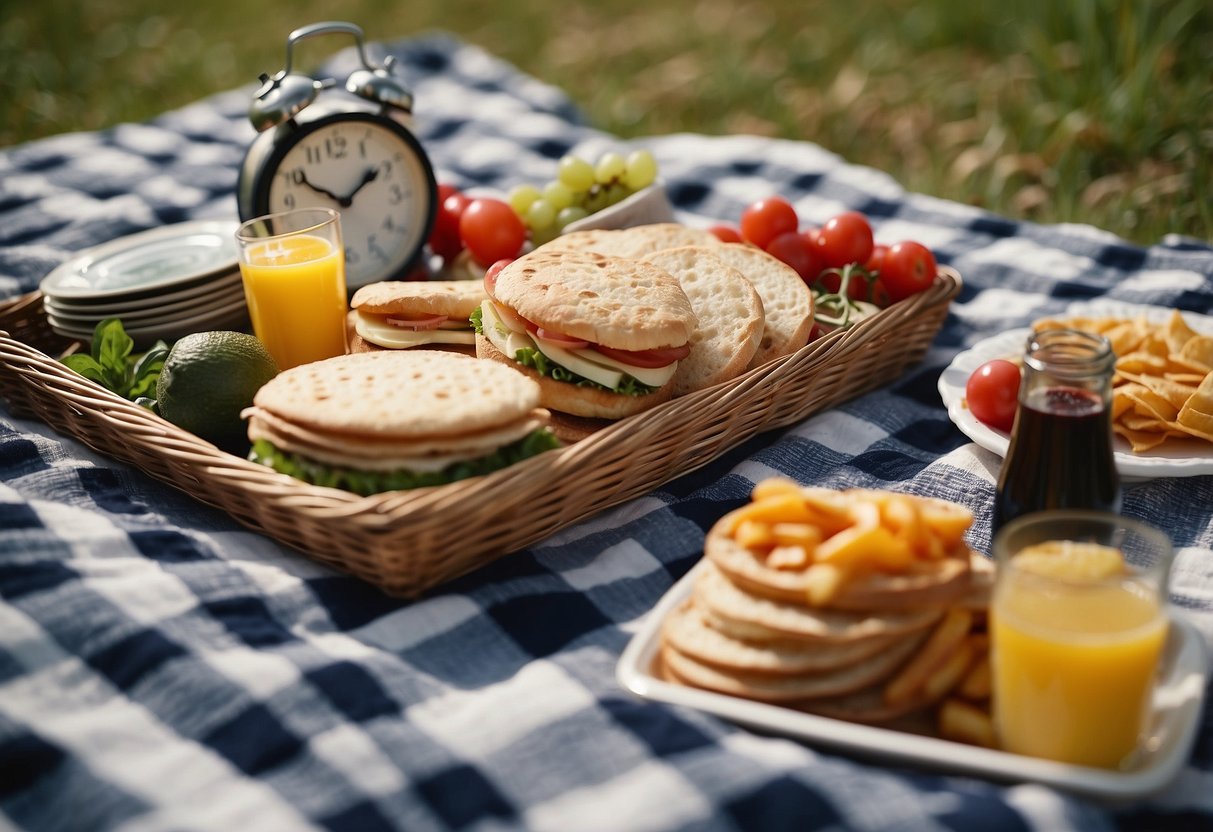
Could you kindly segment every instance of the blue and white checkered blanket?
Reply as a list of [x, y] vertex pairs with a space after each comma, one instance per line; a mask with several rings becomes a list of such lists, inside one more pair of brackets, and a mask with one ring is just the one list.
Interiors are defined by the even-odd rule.
[[[759, 436], [706, 467], [408, 604], [324, 568], [140, 473], [0, 408], [0, 827], [37, 830], [685, 829], [1213, 829], [1213, 720], [1207, 707], [1191, 758], [1174, 783], [1152, 799], [1110, 806], [1035, 784], [1009, 784], [879, 762], [752, 732], [699, 712], [642, 701], [619, 688], [613, 672], [624, 646], [656, 602], [699, 558], [705, 528], [764, 476], [779, 472], [807, 483], [894, 488], [956, 500], [974, 508], [973, 545], [988, 546], [990, 509], [1000, 459], [968, 441], [950, 422], [935, 387], [942, 369], [963, 348], [1079, 299], [1109, 298], [1207, 313], [1213, 305], [1213, 248], [1177, 238], [1143, 249], [1089, 227], [1032, 225], [904, 191], [891, 179], [806, 143], [737, 136], [670, 135], [624, 143], [586, 126], [563, 93], [466, 44], [438, 35], [372, 48], [397, 54], [417, 95], [417, 130], [444, 182], [497, 189], [550, 178], [560, 154], [645, 146], [655, 153], [676, 208], [688, 223], [736, 219], [746, 203], [775, 192], [787, 196], [810, 223], [851, 207], [872, 216], [878, 240], [919, 239], [964, 276], [965, 287], [924, 362], [895, 383], [784, 431]], [[252, 87], [224, 93], [145, 123], [42, 140], [0, 151], [0, 298], [32, 291], [47, 272], [81, 248], [158, 225], [199, 218], [234, 218], [236, 169], [253, 134], [245, 116]], [[1129, 483], [1123, 511], [1166, 528], [1178, 547], [1172, 598], [1213, 641], [1213, 476]], [[331, 61], [339, 78], [356, 59], [347, 51]]]

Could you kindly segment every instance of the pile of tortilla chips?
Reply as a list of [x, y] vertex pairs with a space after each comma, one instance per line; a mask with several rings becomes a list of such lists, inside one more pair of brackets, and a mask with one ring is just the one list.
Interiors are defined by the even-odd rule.
[[1034, 329], [1071, 328], [1101, 334], [1108, 338], [1117, 358], [1113, 384], [1112, 420], [1114, 432], [1128, 441], [1136, 454], [1154, 449], [1173, 439], [1196, 439], [1213, 442], [1213, 336], [1199, 334], [1190, 328], [1176, 309], [1164, 323], [1153, 322], [1144, 318], [1060, 318], [1037, 321]]

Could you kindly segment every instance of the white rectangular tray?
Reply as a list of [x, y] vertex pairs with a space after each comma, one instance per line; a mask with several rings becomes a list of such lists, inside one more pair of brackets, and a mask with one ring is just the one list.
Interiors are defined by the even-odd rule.
[[765, 732], [776, 733], [813, 744], [827, 745], [885, 761], [917, 764], [948, 771], [1006, 781], [1043, 783], [1092, 796], [1118, 800], [1138, 798], [1161, 789], [1180, 771], [1190, 752], [1200, 718], [1210, 659], [1202, 635], [1175, 610], [1171, 612], [1173, 627], [1163, 659], [1161, 680], [1154, 699], [1154, 712], [1144, 749], [1131, 770], [1115, 771], [1065, 764], [880, 727], [851, 723], [728, 695], [674, 684], [653, 676], [652, 669], [660, 638], [660, 626], [668, 612], [689, 595], [699, 566], [695, 567], [662, 598], [623, 652], [617, 667], [617, 679], [623, 687], [642, 698], [697, 709]]

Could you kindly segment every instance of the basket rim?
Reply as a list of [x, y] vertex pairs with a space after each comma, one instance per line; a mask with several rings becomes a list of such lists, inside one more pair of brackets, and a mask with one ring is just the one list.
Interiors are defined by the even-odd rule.
[[[42, 371], [26, 374], [53, 378], [76, 392], [64, 396], [79, 406], [100, 405], [96, 415], [110, 421], [128, 420], [145, 427], [153, 427], [179, 458], [192, 458], [211, 475], [222, 477], [238, 475], [268, 487], [278, 486], [293, 494], [305, 494], [345, 515], [350, 509], [375, 511], [387, 504], [398, 504], [403, 494], [422, 504], [433, 494], [442, 494], [482, 480], [491, 485], [509, 470], [540, 467], [540, 461], [552, 462], [554, 457], [585, 462], [623, 434], [631, 434], [644, 425], [660, 425], [669, 415], [691, 408], [701, 408], [725, 393], [740, 394], [768, 382], [787, 366], [824, 359], [827, 354], [857, 349], [896, 325], [895, 317], [910, 318], [927, 308], [949, 303], [961, 290], [964, 281], [952, 267], [939, 266], [939, 276], [931, 287], [843, 330], [834, 331], [789, 354], [778, 357], [725, 382], [698, 390], [612, 423], [581, 440], [522, 461], [500, 471], [439, 486], [384, 492], [363, 496], [335, 488], [310, 484], [222, 449], [71, 370], [57, 360], [11, 336], [0, 328], [0, 359], [7, 349], [23, 355]], [[41, 292], [34, 291], [0, 308], [0, 315], [10, 314], [19, 307], [37, 305]]]

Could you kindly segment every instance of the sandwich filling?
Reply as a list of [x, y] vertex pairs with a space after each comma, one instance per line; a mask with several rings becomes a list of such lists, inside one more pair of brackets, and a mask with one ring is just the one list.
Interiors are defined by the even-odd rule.
[[475, 332], [470, 319], [440, 315], [429, 315], [419, 318], [413, 318], [392, 314], [376, 314], [357, 309], [355, 317], [355, 332], [368, 342], [385, 348], [403, 349], [433, 344], [475, 345]]
[[461, 479], [486, 474], [558, 446], [557, 440], [546, 427], [546, 411], [538, 410], [513, 423], [467, 435], [396, 441], [317, 430], [292, 423], [254, 405], [245, 411], [252, 448], [249, 459], [315, 485], [340, 488], [364, 495], [390, 490], [442, 485]]
[[599, 387], [620, 394], [637, 396], [649, 394], [665, 385], [675, 374], [678, 361], [689, 355], [689, 346], [639, 351], [617, 350], [547, 330], [523, 318], [513, 310], [490, 297], [471, 316], [472, 326], [506, 356], [546, 377], [581, 386]]

